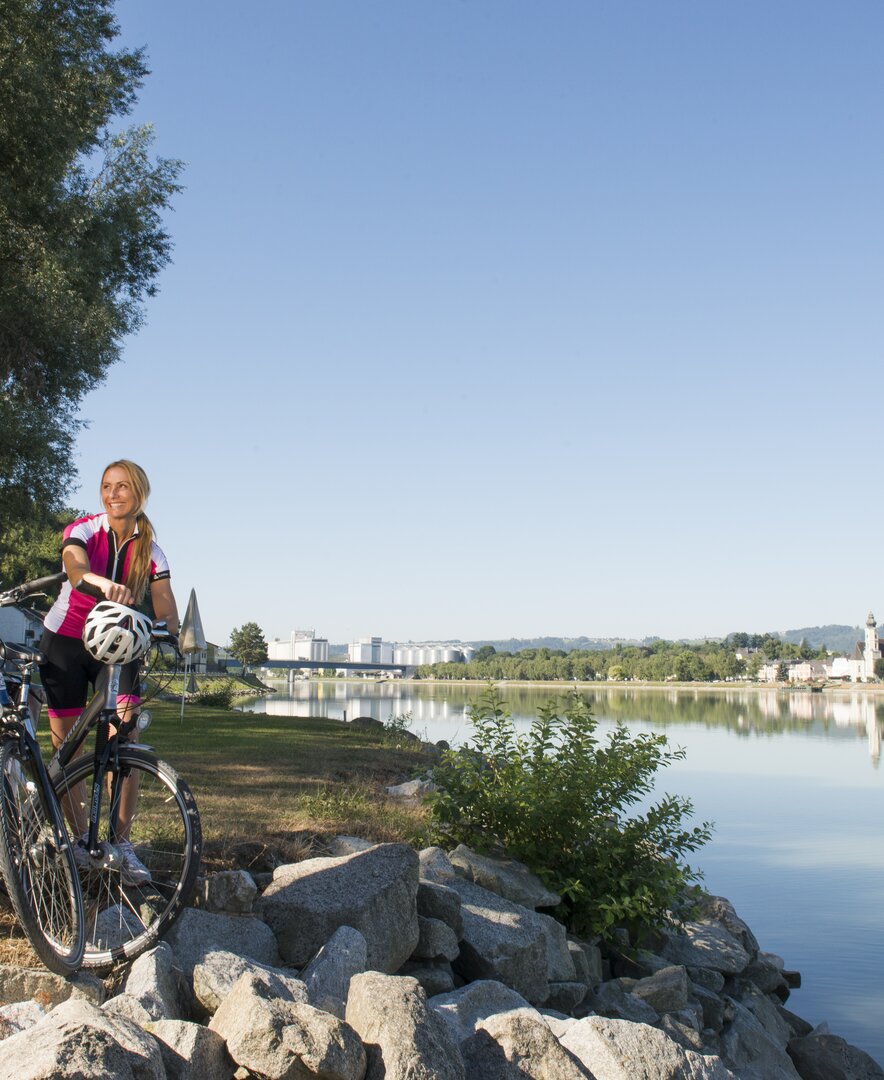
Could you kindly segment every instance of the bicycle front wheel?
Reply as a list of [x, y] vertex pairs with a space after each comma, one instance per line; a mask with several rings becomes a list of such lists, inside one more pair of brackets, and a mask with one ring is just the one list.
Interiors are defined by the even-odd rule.
[[43, 788], [37, 767], [29, 751], [18, 739], [7, 738], [0, 748], [0, 869], [14, 910], [40, 960], [53, 972], [66, 976], [79, 968], [84, 950], [83, 904], [78, 873], [66, 827], [55, 797]]
[[[169, 765], [142, 749], [124, 746], [118, 750], [118, 777], [110, 774], [103, 786], [98, 838], [112, 857], [92, 860], [93, 866], [80, 868], [86, 919], [86, 940], [83, 967], [101, 968], [134, 958], [153, 946], [189, 902], [195, 887], [201, 852], [201, 827], [195, 801], [188, 786]], [[74, 761], [63, 776], [55, 780], [56, 792], [68, 813], [85, 822], [88, 817], [94, 774], [94, 758], [85, 756]], [[117, 856], [120, 842], [128, 840], [143, 871], [135, 881]]]

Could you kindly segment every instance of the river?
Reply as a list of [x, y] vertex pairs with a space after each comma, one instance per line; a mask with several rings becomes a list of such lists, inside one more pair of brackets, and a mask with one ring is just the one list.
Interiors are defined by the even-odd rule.
[[[686, 748], [686, 758], [660, 773], [658, 789], [690, 797], [697, 819], [715, 822], [713, 839], [690, 860], [704, 871], [706, 888], [732, 900], [765, 949], [783, 956], [787, 967], [801, 971], [804, 984], [787, 1005], [814, 1025], [827, 1020], [831, 1029], [884, 1063], [884, 983], [879, 976], [884, 947], [884, 835], [882, 806], [884, 775], [878, 765], [884, 720], [884, 700], [859, 691], [815, 694], [806, 691], [600, 688], [586, 690], [602, 728], [621, 720], [634, 729], [664, 731], [672, 745]], [[466, 742], [471, 734], [467, 710], [483, 688], [476, 684], [313, 680], [281, 686], [281, 693], [249, 703], [246, 709], [280, 715], [344, 718], [409, 716], [411, 730], [432, 741]], [[500, 684], [516, 723], [527, 727], [539, 704], [563, 693], [563, 688]]]

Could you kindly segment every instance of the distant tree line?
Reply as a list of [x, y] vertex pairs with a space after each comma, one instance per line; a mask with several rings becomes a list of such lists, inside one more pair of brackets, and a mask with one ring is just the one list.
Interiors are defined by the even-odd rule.
[[828, 656], [825, 649], [814, 650], [805, 642], [794, 644], [771, 634], [759, 635], [735, 633], [724, 640], [690, 644], [657, 640], [647, 645], [616, 646], [608, 650], [553, 650], [546, 648], [527, 648], [516, 653], [498, 652], [490, 645], [480, 647], [468, 663], [443, 663], [418, 667], [417, 675], [424, 678], [540, 681], [569, 680], [591, 681], [595, 679], [697, 682], [724, 681], [744, 676], [755, 677], [763, 663], [773, 661], [808, 660]]

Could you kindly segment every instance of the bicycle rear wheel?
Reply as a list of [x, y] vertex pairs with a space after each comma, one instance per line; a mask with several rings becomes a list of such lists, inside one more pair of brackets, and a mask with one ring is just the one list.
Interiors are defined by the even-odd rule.
[[30, 753], [17, 738], [7, 738], [0, 748], [0, 868], [13, 908], [35, 951], [46, 967], [57, 974], [68, 975], [80, 967], [84, 949], [83, 901], [71, 844], [64, 821], [54, 797], [43, 789], [37, 767]]
[[[202, 844], [200, 821], [193, 794], [173, 768], [145, 750], [125, 746], [117, 751], [121, 783], [104, 785], [98, 840], [114, 849], [120, 839], [129, 838], [138, 859], [150, 872], [150, 879], [136, 884], [126, 883], [119, 860], [96, 860], [92, 868], [80, 870], [86, 916], [86, 940], [83, 967], [101, 968], [136, 957], [155, 944], [190, 900], [196, 884]], [[54, 784], [60, 801], [78, 805], [78, 818], [87, 819], [94, 775], [94, 758], [85, 756], [76, 760]], [[128, 817], [130, 821], [118, 829], [118, 823]], [[111, 798], [110, 791], [116, 791], [116, 800]]]

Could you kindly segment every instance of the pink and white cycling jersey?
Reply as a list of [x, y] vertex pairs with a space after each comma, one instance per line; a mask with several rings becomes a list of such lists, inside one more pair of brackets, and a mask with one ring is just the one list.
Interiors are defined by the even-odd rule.
[[[137, 531], [118, 548], [115, 534], [109, 527], [106, 513], [102, 513], [77, 519], [65, 528], [62, 549], [70, 545], [80, 546], [86, 551], [91, 571], [116, 582], [123, 582], [131, 554], [130, 548]], [[43, 620], [46, 629], [65, 636], [80, 637], [86, 617], [97, 601], [94, 597], [72, 588], [69, 581], [65, 581], [59, 596]], [[151, 551], [150, 582], [171, 577], [168, 562], [161, 548], [154, 542]]]

